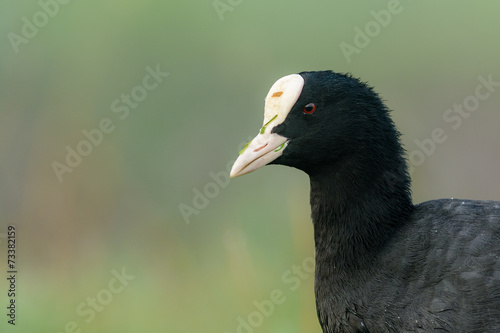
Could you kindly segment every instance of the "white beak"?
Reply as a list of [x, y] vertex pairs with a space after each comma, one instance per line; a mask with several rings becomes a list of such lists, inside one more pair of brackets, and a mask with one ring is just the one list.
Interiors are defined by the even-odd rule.
[[263, 134], [259, 134], [250, 142], [245, 147], [240, 153], [240, 155], [233, 165], [230, 176], [232, 178], [249, 173], [267, 164], [274, 160], [283, 154], [283, 151], [288, 143], [288, 139], [275, 133], [266, 132]]
[[244, 147], [232, 168], [230, 175], [232, 178], [249, 173], [269, 163], [282, 155], [289, 141], [287, 138], [272, 132], [273, 128], [284, 122], [288, 114], [300, 96], [304, 83], [304, 79], [298, 74], [292, 74], [281, 78], [273, 84], [265, 100], [264, 124], [257, 136]]

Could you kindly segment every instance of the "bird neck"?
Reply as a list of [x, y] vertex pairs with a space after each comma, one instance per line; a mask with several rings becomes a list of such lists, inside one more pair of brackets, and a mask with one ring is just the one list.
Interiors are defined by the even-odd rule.
[[311, 187], [311, 208], [315, 239], [317, 272], [321, 275], [333, 272], [332, 267], [347, 271], [368, 265], [373, 262], [373, 257], [384, 248], [391, 237], [408, 219], [409, 215], [413, 209], [409, 187], [410, 182], [406, 167], [406, 163], [403, 158], [385, 163], [379, 159], [370, 161], [363, 157], [359, 157], [363, 160], [340, 163], [309, 174]]

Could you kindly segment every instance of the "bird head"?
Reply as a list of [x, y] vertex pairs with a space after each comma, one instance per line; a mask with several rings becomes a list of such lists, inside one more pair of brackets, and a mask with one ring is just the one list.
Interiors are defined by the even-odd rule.
[[[330, 166], [347, 157], [367, 155], [367, 150], [375, 150], [372, 155], [377, 155], [377, 147], [390, 145], [385, 138], [387, 133], [391, 142], [397, 135], [387, 114], [387, 110], [376, 93], [369, 86], [350, 76], [329, 71], [305, 72], [285, 76], [275, 82], [266, 97], [263, 125], [256, 137], [243, 148], [230, 173], [232, 178], [249, 173], [267, 164], [280, 164], [298, 168], [310, 174], [319, 168]], [[391, 124], [388, 128], [384, 128], [387, 123]], [[396, 147], [400, 146], [396, 141]]]

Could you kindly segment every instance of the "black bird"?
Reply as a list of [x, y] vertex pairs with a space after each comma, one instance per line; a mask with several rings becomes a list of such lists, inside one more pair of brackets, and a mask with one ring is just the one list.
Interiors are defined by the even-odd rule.
[[259, 133], [241, 152], [231, 171], [231, 177], [243, 175], [267, 164], [279, 164], [297, 168], [307, 173], [310, 179], [310, 200], [315, 242], [315, 293], [318, 318], [324, 332], [500, 332], [500, 202], [447, 199], [429, 201], [416, 205], [412, 203], [405, 153], [388, 109], [370, 86], [349, 75], [320, 70], [289, 75], [277, 80], [266, 97], [264, 125]]

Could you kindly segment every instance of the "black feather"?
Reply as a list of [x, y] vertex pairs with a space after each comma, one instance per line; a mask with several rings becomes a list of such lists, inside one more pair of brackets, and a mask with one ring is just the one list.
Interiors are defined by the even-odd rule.
[[[301, 95], [283, 123], [274, 128], [273, 132], [291, 139], [283, 154], [271, 163], [295, 167], [309, 174], [311, 187], [310, 198], [316, 250], [315, 290], [318, 316], [324, 332], [500, 332], [500, 203], [492, 201], [475, 201], [448, 199], [431, 201], [416, 205], [411, 204], [410, 179], [398, 133], [390, 117], [388, 109], [370, 86], [348, 75], [325, 71], [300, 73], [305, 82]], [[301, 109], [309, 103], [313, 103], [318, 107], [313, 114], [304, 114]]]

